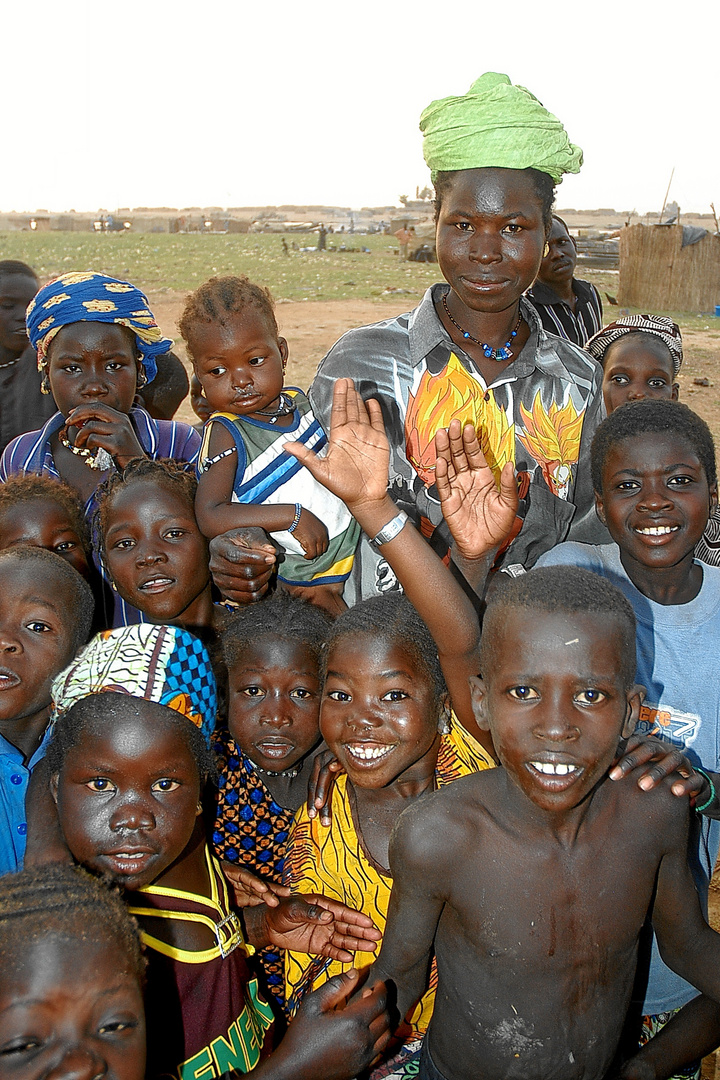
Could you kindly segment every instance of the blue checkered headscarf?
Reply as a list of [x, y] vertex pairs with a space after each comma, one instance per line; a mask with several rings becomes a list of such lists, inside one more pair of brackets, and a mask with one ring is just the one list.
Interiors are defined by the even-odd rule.
[[215, 726], [217, 705], [216, 686], [208, 653], [201, 641], [186, 630], [176, 627], [144, 623], [118, 628], [98, 634], [54, 681], [52, 687], [52, 720], [65, 713], [79, 701], [94, 694], [109, 692], [124, 694], [158, 703], [180, 713], [200, 729], [208, 745]]
[[46, 355], [51, 341], [63, 326], [78, 322], [89, 321], [119, 324], [132, 329], [148, 382], [153, 380], [157, 371], [156, 356], [166, 354], [172, 347], [172, 341], [163, 335], [149, 307], [146, 295], [131, 284], [95, 272], [73, 272], [61, 276], [45, 285], [30, 303], [26, 315], [27, 331], [31, 344], [37, 351], [39, 370], [43, 370], [47, 364]]

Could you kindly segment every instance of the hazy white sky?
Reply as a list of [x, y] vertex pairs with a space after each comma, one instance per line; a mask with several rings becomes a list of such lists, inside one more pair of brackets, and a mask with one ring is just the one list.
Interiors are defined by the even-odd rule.
[[353, 206], [391, 204], [430, 180], [420, 152], [419, 113], [434, 98], [462, 92], [485, 70], [500, 70], [527, 87], [564, 122], [570, 136], [586, 153], [581, 175], [566, 178], [558, 193], [559, 207], [659, 210], [673, 165], [675, 173], [670, 196], [685, 210], [707, 212], [712, 200], [720, 212], [720, 77], [717, 58], [717, 1], [579, 0], [437, 0], [402, 3], [397, 0], [307, 0], [303, 4], [286, 0], [129, 0], [113, 4], [92, 0], [27, 0], [3, 7], [4, 142], [0, 175], [0, 210], [113, 209], [120, 206], [232, 206], [295, 203], [327, 203]]

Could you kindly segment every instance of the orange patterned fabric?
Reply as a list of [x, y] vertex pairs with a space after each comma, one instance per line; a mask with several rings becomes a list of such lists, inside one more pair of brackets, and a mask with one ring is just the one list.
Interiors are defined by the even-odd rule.
[[[285, 864], [285, 883], [298, 893], [320, 892], [359, 910], [371, 917], [378, 928], [384, 931], [392, 882], [389, 872], [384, 872], [369, 858], [354, 823], [347, 788], [347, 776], [341, 776], [336, 783], [332, 799], [332, 825], [328, 828], [320, 825], [319, 818], [308, 819], [306, 806], [297, 811], [288, 846]], [[331, 977], [352, 967], [363, 968], [374, 961], [374, 953], [357, 952], [351, 965], [297, 953], [287, 953], [285, 966], [287, 1003], [293, 1013], [306, 992], [321, 985]], [[487, 752], [454, 719], [451, 732], [441, 738], [436, 769], [436, 786], [441, 787], [461, 777], [493, 766]], [[432, 1013], [437, 975], [433, 964], [429, 989], [413, 1013], [410, 1039], [416, 1039], [426, 1031]]]

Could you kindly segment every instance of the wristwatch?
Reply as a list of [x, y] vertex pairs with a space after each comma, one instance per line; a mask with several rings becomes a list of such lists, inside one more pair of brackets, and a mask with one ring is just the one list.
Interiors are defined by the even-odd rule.
[[406, 512], [402, 510], [384, 526], [371, 541], [372, 544], [379, 546], [387, 543], [394, 539], [402, 530], [409, 518]]

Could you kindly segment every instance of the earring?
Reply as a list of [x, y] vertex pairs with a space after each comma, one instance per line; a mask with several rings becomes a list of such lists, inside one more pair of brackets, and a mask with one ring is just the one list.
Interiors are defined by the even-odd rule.
[[449, 734], [451, 729], [450, 724], [450, 715], [447, 706], [443, 706], [442, 710], [438, 719], [438, 724], [437, 729], [439, 734], [444, 735]]
[[544, 247], [543, 254], [543, 258], [546, 258], [549, 254], [550, 251], [549, 244], [546, 240]]
[[48, 377], [46, 372], [42, 377], [41, 381], [40, 390], [43, 395], [49, 396], [51, 393]]
[[147, 375], [142, 361], [138, 361], [138, 369], [136, 386], [138, 390], [148, 384], [148, 380]]

